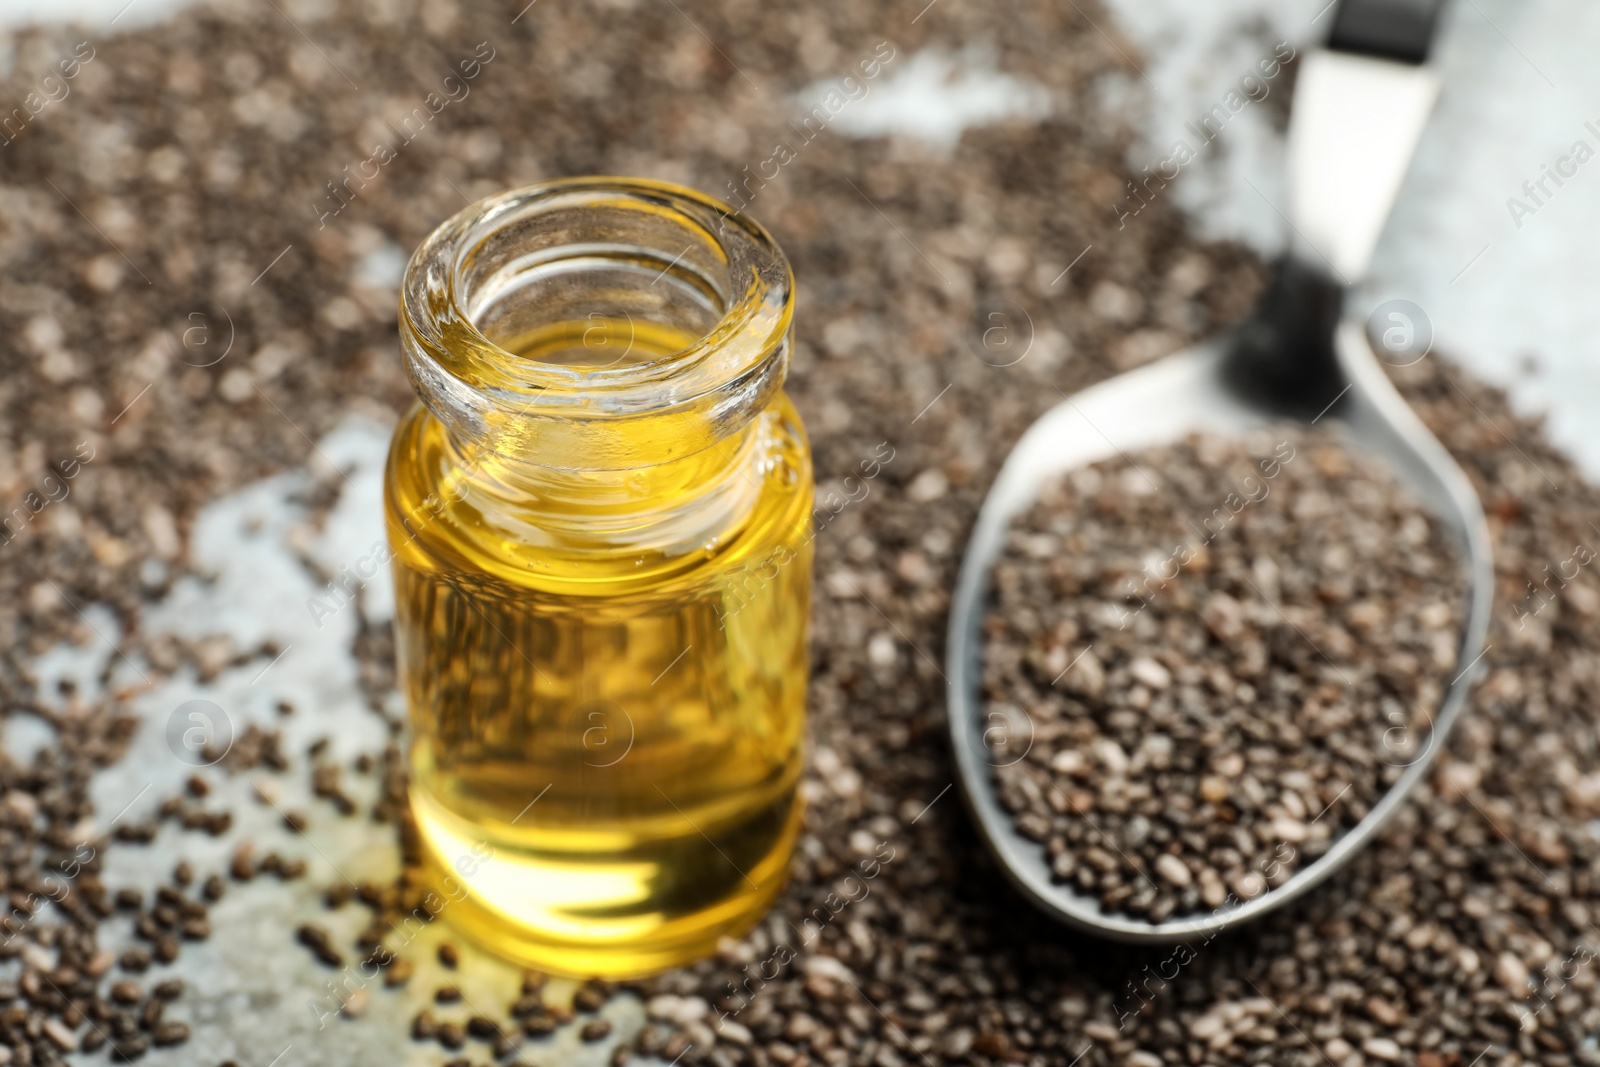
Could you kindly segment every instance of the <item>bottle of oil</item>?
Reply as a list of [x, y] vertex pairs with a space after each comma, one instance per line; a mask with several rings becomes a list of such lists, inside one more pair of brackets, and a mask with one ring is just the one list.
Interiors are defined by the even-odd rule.
[[400, 305], [407, 368], [421, 398], [396, 429], [386, 477], [386, 513], [397, 593], [396, 642], [411, 721], [411, 805], [443, 918], [502, 956], [555, 973], [617, 977], [645, 974], [702, 955], [755, 922], [781, 887], [798, 826], [811, 568], [812, 472], [805, 433], [784, 392], [794, 289], [788, 263], [767, 232], [723, 204], [680, 186], [601, 177], [544, 183], [491, 198], [444, 223], [409, 262]]

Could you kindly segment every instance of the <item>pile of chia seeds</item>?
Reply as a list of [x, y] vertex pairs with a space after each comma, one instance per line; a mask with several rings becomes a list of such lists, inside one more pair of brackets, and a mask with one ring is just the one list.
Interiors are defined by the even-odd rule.
[[1239, 439], [1198, 437], [1076, 470], [1043, 488], [1038, 500], [1013, 524], [992, 575], [991, 608], [985, 623], [983, 706], [998, 792], [1020, 833], [1044, 845], [1054, 878], [1098, 898], [1103, 908], [1157, 920], [1223, 908], [1278, 887], [1363, 817], [1428, 743], [1432, 717], [1456, 667], [1463, 602], [1461, 557], [1445, 531], [1378, 462], [1330, 435], [1287, 425]]

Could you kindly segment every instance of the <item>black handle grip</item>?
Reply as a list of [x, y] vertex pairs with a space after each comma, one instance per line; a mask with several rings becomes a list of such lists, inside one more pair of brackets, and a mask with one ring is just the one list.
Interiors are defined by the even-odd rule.
[[1342, 0], [1336, 13], [1328, 45], [1329, 49], [1418, 64], [1426, 60], [1442, 0]]

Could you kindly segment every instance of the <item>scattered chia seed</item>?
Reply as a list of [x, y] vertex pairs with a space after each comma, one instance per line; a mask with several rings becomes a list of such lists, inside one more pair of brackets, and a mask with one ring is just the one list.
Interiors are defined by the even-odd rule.
[[[71, 605], [102, 604], [118, 618], [121, 651], [159, 681], [190, 669], [204, 679], [253, 649], [217, 653], [140, 628], [151, 601], [191, 574], [187, 531], [205, 501], [312, 460], [314, 442], [355, 412], [390, 418], [414, 396], [396, 354], [393, 292], [373, 294], [354, 269], [373, 249], [409, 250], [467, 199], [555, 174], [638, 173], [723, 192], [788, 133], [772, 102], [843, 74], [880, 39], [893, 44], [889, 76], [922, 53], [982, 41], [1006, 72], [1072, 104], [1038, 121], [973, 126], [948, 150], [907, 138], [811, 138], [750, 205], [788, 251], [802, 286], [787, 387], [810, 428], [826, 525], [817, 534], [806, 810], [789, 879], [771, 914], [712, 958], [624, 988], [645, 998], [650, 1021], [618, 1048], [681, 1064], [1176, 1064], [1414, 1062], [1420, 1067], [1591, 1063], [1600, 1007], [1593, 957], [1599, 813], [1600, 597], [1589, 569], [1567, 579], [1575, 545], [1596, 546], [1600, 493], [1505, 398], [1434, 357], [1390, 373], [1479, 487], [1490, 515], [1500, 588], [1483, 681], [1436, 772], [1385, 833], [1328, 887], [1261, 923], [1180, 957], [1089, 942], [1057, 931], [1011, 892], [975, 841], [952, 795], [938, 656], [959, 552], [987, 485], [1017, 434], [1059, 397], [1233, 324], [1255, 301], [1265, 269], [1242, 246], [1198, 240], [1170, 197], [1156, 197], [1122, 228], [1111, 210], [1138, 171], [1129, 95], [1097, 90], [1138, 83], [1139, 52], [1098, 4], [938, 5], [927, 14], [825, 0], [794, 19], [745, 0], [696, 5], [691, 23], [669, 5], [537, 5], [510, 26], [523, 5], [331, 2], [304, 29], [361, 90], [348, 89], [273, 5], [193, 5], [157, 25], [103, 38], [68, 100], [6, 145], [1, 284], [0, 505], [16, 507], [49, 463], [88, 438], [99, 453], [49, 515], [0, 547], [0, 697], [6, 717], [39, 719], [57, 735], [34, 756], [0, 761], [6, 888], [26, 896], [95, 816], [86, 784], [123, 754], [139, 723], [122, 693], [50, 706], [29, 671], [57, 643], [98, 641]], [[164, 821], [132, 814], [99, 831], [70, 898], [5, 931], [20, 996], [0, 1009], [0, 1037], [17, 1064], [58, 1062], [44, 1019], [73, 1028], [85, 1053], [147, 1054], [149, 1039], [83, 967], [103, 943], [98, 853], [152, 843]], [[419, 72], [445, 68], [480, 39], [501, 50], [483, 83], [321, 229], [303, 197], [339, 172], [383, 105], [419, 100]], [[1037, 333], [1030, 354], [1012, 367], [987, 366], [956, 340], [993, 299], [1023, 306]], [[171, 358], [188, 314], [226, 304], [240, 330], [233, 356], [207, 369]], [[410, 871], [416, 834], [405, 817], [405, 761], [397, 743], [374, 755], [375, 819], [396, 835]], [[9, 37], [5, 98], [21, 102], [37, 85], [37, 57], [63, 55], [78, 38], [30, 27]], [[364, 622], [352, 649], [377, 715], [394, 687], [389, 628]], [[286, 769], [283, 742], [251, 727], [213, 773]], [[226, 838], [235, 820], [192, 796], [165, 824]], [[374, 944], [423, 890], [404, 873], [359, 939]], [[859, 464], [883, 442], [894, 456], [860, 496]], [[59, 1003], [33, 978], [62, 968], [79, 971]], [[529, 1038], [562, 1025], [564, 1006], [524, 1017]], [[240, 110], [270, 97], [267, 127], [243, 125]], [[131, 974], [155, 965], [143, 946], [118, 957]], [[250, 849], [226, 873], [244, 882], [257, 874]], [[514, 63], [541, 76], [500, 77]]]
[[393, 988], [405, 985], [414, 974], [414, 966], [410, 960], [405, 958], [396, 958], [390, 966], [385, 970], [384, 980], [386, 987]]
[[611, 989], [603, 983], [592, 981], [581, 986], [574, 992], [572, 1003], [574, 1010], [589, 1013], [598, 1011], [611, 996]]
[[356, 1018], [366, 1013], [371, 1003], [371, 994], [365, 987], [351, 991], [342, 1001], [340, 1008], [341, 1014], [347, 1018]]
[[325, 928], [311, 924], [302, 924], [297, 931], [297, 938], [301, 944], [307, 947], [321, 962], [330, 967], [343, 967], [344, 957], [333, 944], [330, 934]]
[[151, 1034], [151, 1041], [157, 1047], [169, 1047], [180, 1044], [188, 1040], [190, 1036], [190, 1029], [187, 1024], [180, 1022], [167, 1022], [154, 1027]]
[[452, 1021], [440, 1022], [437, 1028], [437, 1039], [440, 1045], [446, 1049], [453, 1050], [458, 1050], [464, 1046], [466, 1039], [465, 1032], [461, 1024]]
[[498, 1060], [503, 1060], [517, 1052], [520, 1048], [523, 1040], [523, 1032], [517, 1029], [513, 1029], [499, 1034], [494, 1041], [493, 1056]]
[[236, 881], [247, 882], [254, 878], [256, 871], [253, 855], [254, 848], [253, 843], [246, 841], [239, 844], [233, 852], [229, 868], [231, 877]]

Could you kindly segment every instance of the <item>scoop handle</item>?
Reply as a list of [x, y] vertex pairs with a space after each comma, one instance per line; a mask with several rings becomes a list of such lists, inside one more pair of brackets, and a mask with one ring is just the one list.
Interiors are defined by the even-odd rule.
[[1443, 0], [1341, 0], [1327, 45], [1330, 50], [1415, 64], [1422, 64], [1427, 58]]
[[1339, 0], [1328, 45], [1305, 53], [1297, 76], [1288, 134], [1289, 219], [1294, 230], [1293, 252], [1309, 264], [1321, 267], [1343, 286], [1353, 286], [1364, 274], [1439, 89], [1437, 73], [1420, 61], [1426, 56], [1442, 0]]
[[1442, 0], [1340, 0], [1328, 44], [1301, 57], [1288, 133], [1289, 218], [1294, 236], [1257, 311], [1234, 335], [1223, 369], [1224, 378], [1239, 393], [1282, 412], [1310, 419], [1320, 416], [1348, 387], [1334, 344], [1346, 292], [1363, 277], [1439, 88], [1436, 75], [1424, 65]]

